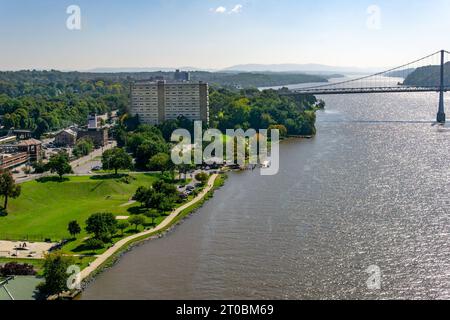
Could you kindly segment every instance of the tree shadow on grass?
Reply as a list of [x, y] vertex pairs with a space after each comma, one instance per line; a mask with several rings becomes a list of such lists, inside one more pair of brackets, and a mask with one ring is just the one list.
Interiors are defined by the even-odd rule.
[[144, 214], [148, 212], [148, 209], [142, 207], [136, 206], [138, 207], [131, 207], [127, 209], [127, 212], [131, 215], [137, 215]]
[[95, 175], [90, 177], [91, 180], [106, 180], [119, 179], [124, 178], [130, 176], [127, 174], [116, 174], [118, 175], [112, 174], [108, 174], [104, 175]]
[[75, 253], [81, 253], [81, 251], [84, 255], [91, 256], [95, 256], [96, 254], [95, 250], [103, 249], [101, 248], [93, 248], [88, 246], [84, 243], [81, 244], [72, 250], [71, 251]]
[[61, 183], [66, 182], [70, 180], [69, 178], [64, 178], [64, 176], [61, 180], [59, 177], [55, 176], [50, 176], [52, 177], [43, 177], [36, 180], [39, 183], [43, 183], [54, 182]]

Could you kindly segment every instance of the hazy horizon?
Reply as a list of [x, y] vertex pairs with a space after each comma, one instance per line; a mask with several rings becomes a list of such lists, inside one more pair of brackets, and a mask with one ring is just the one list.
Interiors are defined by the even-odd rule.
[[[205, 70], [222, 70], [236, 65], [255, 64], [318, 64], [336, 67], [381, 69], [411, 61], [438, 50], [450, 48], [450, 43], [445, 42], [446, 30], [450, 30], [450, 2], [443, 0], [421, 1], [389, 0], [355, 2], [350, 0], [330, 1], [323, 0], [309, 1], [285, 0], [137, 0], [132, 3], [110, 0], [89, 1], [85, 0], [0, 0], [0, 37], [2, 45], [0, 52], [0, 70], [48, 69], [85, 71], [108, 68], [118, 69], [151, 68], [173, 69], [187, 67]], [[79, 28], [68, 28], [67, 23], [75, 23], [73, 5], [80, 9]]]

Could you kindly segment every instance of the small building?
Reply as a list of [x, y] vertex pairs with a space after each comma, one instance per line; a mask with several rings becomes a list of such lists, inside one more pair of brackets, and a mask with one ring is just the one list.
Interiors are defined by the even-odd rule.
[[10, 144], [16, 142], [17, 138], [16, 136], [5, 136], [0, 138], [0, 145], [6, 144]]
[[55, 137], [55, 145], [59, 146], [60, 147], [71, 147], [75, 145], [77, 140], [77, 133], [74, 131], [70, 129], [65, 129], [58, 133]]
[[14, 134], [15, 134], [18, 140], [24, 140], [31, 139], [32, 137], [32, 131], [28, 130], [14, 130]]
[[98, 148], [103, 147], [107, 145], [109, 140], [109, 132], [107, 128], [98, 128], [94, 130], [92, 129], [85, 131], [80, 131], [79, 130], [77, 139], [80, 140], [84, 138], [89, 138], [93, 141], [96, 148]]
[[22, 153], [8, 154], [0, 154], [0, 172], [5, 172], [3, 171], [9, 170], [26, 163], [29, 161], [29, 155], [25, 152], [20, 152]]
[[97, 114], [90, 114], [88, 117], [88, 130], [96, 130], [99, 126], [98, 124], [99, 120]]
[[30, 139], [22, 141], [18, 144], [18, 148], [19, 152], [26, 152], [29, 156], [30, 163], [31, 162], [36, 162], [42, 160], [42, 142], [38, 140], [34, 139]]
[[175, 72], [174, 76], [174, 80], [177, 81], [190, 81], [190, 73], [188, 72], [181, 71], [177, 69]]

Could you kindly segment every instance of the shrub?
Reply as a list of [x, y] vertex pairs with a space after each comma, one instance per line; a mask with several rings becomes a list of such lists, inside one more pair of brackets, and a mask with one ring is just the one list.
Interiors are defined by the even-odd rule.
[[198, 173], [195, 177], [195, 179], [199, 181], [204, 185], [208, 182], [209, 178], [209, 174], [205, 172], [202, 172]]
[[103, 241], [98, 239], [92, 238], [91, 238], [87, 240], [86, 239], [85, 246], [91, 250], [95, 250], [104, 248], [104, 244], [105, 245]]
[[47, 167], [46, 166], [43, 162], [44, 161], [40, 161], [32, 164], [33, 169], [34, 167], [34, 172], [37, 174], [41, 174], [46, 172], [47, 171]]
[[29, 276], [36, 275], [36, 271], [35, 271], [33, 266], [28, 264], [19, 264], [15, 262], [5, 264], [3, 267], [0, 268], [0, 275], [3, 276]]

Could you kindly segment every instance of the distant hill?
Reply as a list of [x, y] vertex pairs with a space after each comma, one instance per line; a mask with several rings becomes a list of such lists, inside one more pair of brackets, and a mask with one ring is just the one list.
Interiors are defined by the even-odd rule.
[[417, 69], [413, 68], [409, 68], [411, 69], [406, 69], [397, 71], [393, 71], [386, 74], [386, 76], [390, 77], [399, 78], [405, 78], [415, 71]]
[[91, 73], [132, 73], [155, 72], [172, 72], [176, 69], [178, 69], [186, 71], [201, 71], [214, 72], [214, 70], [212, 69], [204, 69], [192, 67], [181, 67], [179, 68], [161, 67], [135, 68], [109, 68], [105, 67], [107, 68], [97, 68], [84, 71], [84, 72]]
[[[415, 86], [440, 86], [440, 66], [428, 66], [422, 67], [417, 69], [408, 76], [404, 81], [404, 85]], [[444, 67], [445, 75], [444, 82], [445, 86], [450, 86], [450, 62], [445, 64], [445, 69]]]
[[208, 82], [213, 85], [217, 85], [232, 88], [268, 87], [288, 85], [292, 84], [328, 82], [328, 76], [323, 76], [306, 74], [282, 73], [252, 73], [248, 72], [242, 73], [231, 73], [191, 72], [191, 78], [192, 80]]
[[363, 74], [374, 73], [382, 70], [374, 68], [366, 68], [344, 67], [332, 66], [317, 64], [249, 64], [244, 64], [231, 67], [221, 70], [227, 72], [231, 71], [252, 72], [300, 72], [304, 73], [325, 74], [331, 74], [335, 73], [340, 74], [344, 73], [347, 74], [351, 73], [352, 74], [356, 73]]
[[133, 68], [97, 68], [84, 71], [82, 72], [95, 73], [120, 73], [165, 72], [172, 72], [177, 69], [194, 72], [232, 73], [304, 73], [318, 75], [347, 74], [368, 74], [378, 72], [383, 70], [376, 68], [341, 67], [318, 64], [241, 64], [219, 70], [215, 69], [205, 69], [193, 67], [181, 67], [177, 68], [161, 67]]
[[[297, 73], [238, 73], [195, 71], [190, 73], [192, 81], [200, 81], [207, 82], [213, 86], [220, 86], [232, 89], [259, 87], [266, 87], [290, 85], [291, 84], [327, 82], [330, 77], [339, 77], [339, 75], [331, 75], [325, 76]], [[36, 83], [49, 84], [58, 82], [85, 81], [100, 80], [127, 83], [137, 80], [146, 80], [160, 78], [167, 80], [174, 80], [174, 72], [166, 72], [162, 71], [150, 72], [122, 72], [118, 73], [108, 72], [99, 73], [91, 72], [63, 72], [51, 70], [53, 71], [28, 71], [6, 72], [0, 72], [0, 95], [2, 91], [1, 81], [25, 82], [32, 81]]]

